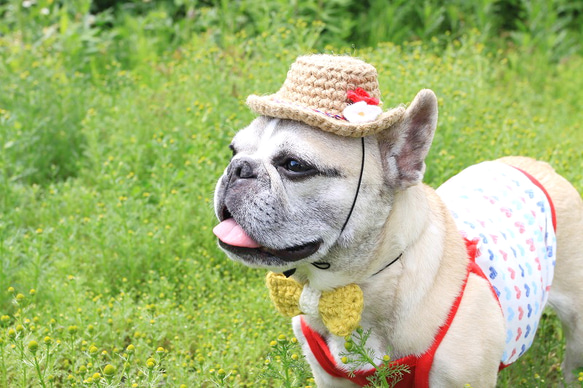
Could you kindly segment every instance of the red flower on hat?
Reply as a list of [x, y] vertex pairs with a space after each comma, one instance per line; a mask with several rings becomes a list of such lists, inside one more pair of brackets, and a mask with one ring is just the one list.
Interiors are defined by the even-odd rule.
[[379, 105], [379, 99], [371, 97], [370, 96], [368, 92], [367, 92], [363, 89], [359, 87], [360, 88], [358, 88], [354, 90], [348, 90], [347, 93], [347, 98], [351, 100], [351, 101], [355, 103], [358, 102], [363, 101], [368, 105]]

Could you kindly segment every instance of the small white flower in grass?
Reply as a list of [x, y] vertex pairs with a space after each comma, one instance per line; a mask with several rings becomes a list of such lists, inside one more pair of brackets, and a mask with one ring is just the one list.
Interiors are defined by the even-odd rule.
[[45, 7], [41, 9], [40, 13], [43, 15], [45, 15], [45, 16], [50, 14], [50, 10], [47, 8]]
[[26, 0], [22, 2], [22, 6], [25, 8], [29, 8], [35, 3], [34, 1]]
[[96, 16], [92, 14], [90, 14], [86, 16], [86, 23], [90, 26], [94, 25], [96, 20]]
[[361, 123], [374, 121], [382, 112], [382, 108], [376, 105], [369, 105], [364, 101], [360, 101], [347, 106], [343, 111], [343, 115], [349, 122], [356, 123]]

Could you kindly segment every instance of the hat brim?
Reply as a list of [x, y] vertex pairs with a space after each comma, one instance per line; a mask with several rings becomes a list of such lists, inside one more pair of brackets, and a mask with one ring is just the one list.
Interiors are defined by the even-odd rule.
[[276, 95], [261, 96], [253, 95], [249, 95], [246, 101], [251, 110], [258, 114], [278, 118], [299, 121], [322, 130], [342, 136], [351, 137], [363, 137], [375, 134], [384, 130], [390, 127], [402, 118], [405, 112], [405, 108], [400, 106], [381, 113], [374, 121], [362, 123], [352, 123], [343, 118], [343, 117], [320, 111], [281, 99]]

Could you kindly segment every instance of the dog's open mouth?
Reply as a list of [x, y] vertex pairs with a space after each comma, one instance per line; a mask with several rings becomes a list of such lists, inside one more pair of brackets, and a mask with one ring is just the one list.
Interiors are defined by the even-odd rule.
[[311, 242], [282, 249], [274, 249], [263, 246], [252, 239], [232, 217], [226, 217], [222, 222], [213, 229], [213, 233], [217, 236], [221, 247], [241, 257], [258, 256], [270, 255], [285, 261], [294, 262], [308, 257], [317, 252], [322, 242], [321, 240]]
[[219, 240], [219, 245], [223, 248], [239, 256], [245, 257], [246, 256], [261, 256], [270, 255], [289, 262], [294, 262], [308, 257], [317, 252], [321, 244], [321, 241], [313, 242], [280, 250], [271, 249], [266, 247], [252, 248], [247, 248], [230, 245]]

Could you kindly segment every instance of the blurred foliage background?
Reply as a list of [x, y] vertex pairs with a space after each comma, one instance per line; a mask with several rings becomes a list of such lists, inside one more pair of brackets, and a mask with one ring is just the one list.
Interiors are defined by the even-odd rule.
[[[290, 63], [300, 54], [320, 52], [359, 56], [376, 66], [386, 106], [408, 103], [420, 88], [432, 88], [439, 97], [440, 117], [424, 180], [435, 187], [470, 163], [512, 154], [523, 154], [546, 160], [583, 191], [583, 109], [583, 50], [583, 2], [559, 0], [404, 1], [300, 0], [174, 1], [0, 0], [0, 387], [67, 386], [300, 386], [311, 385], [307, 366], [297, 367], [293, 342], [269, 341], [291, 334], [288, 320], [275, 314], [263, 284], [264, 272], [229, 261], [217, 247], [211, 230], [215, 222], [212, 205], [214, 183], [231, 156], [228, 147], [231, 137], [254, 117], [243, 102], [250, 93], [272, 93], [280, 87]], [[556, 386], [562, 382], [560, 364], [564, 350], [563, 332], [557, 318], [550, 311], [544, 318], [534, 348], [500, 376], [500, 387]]]

